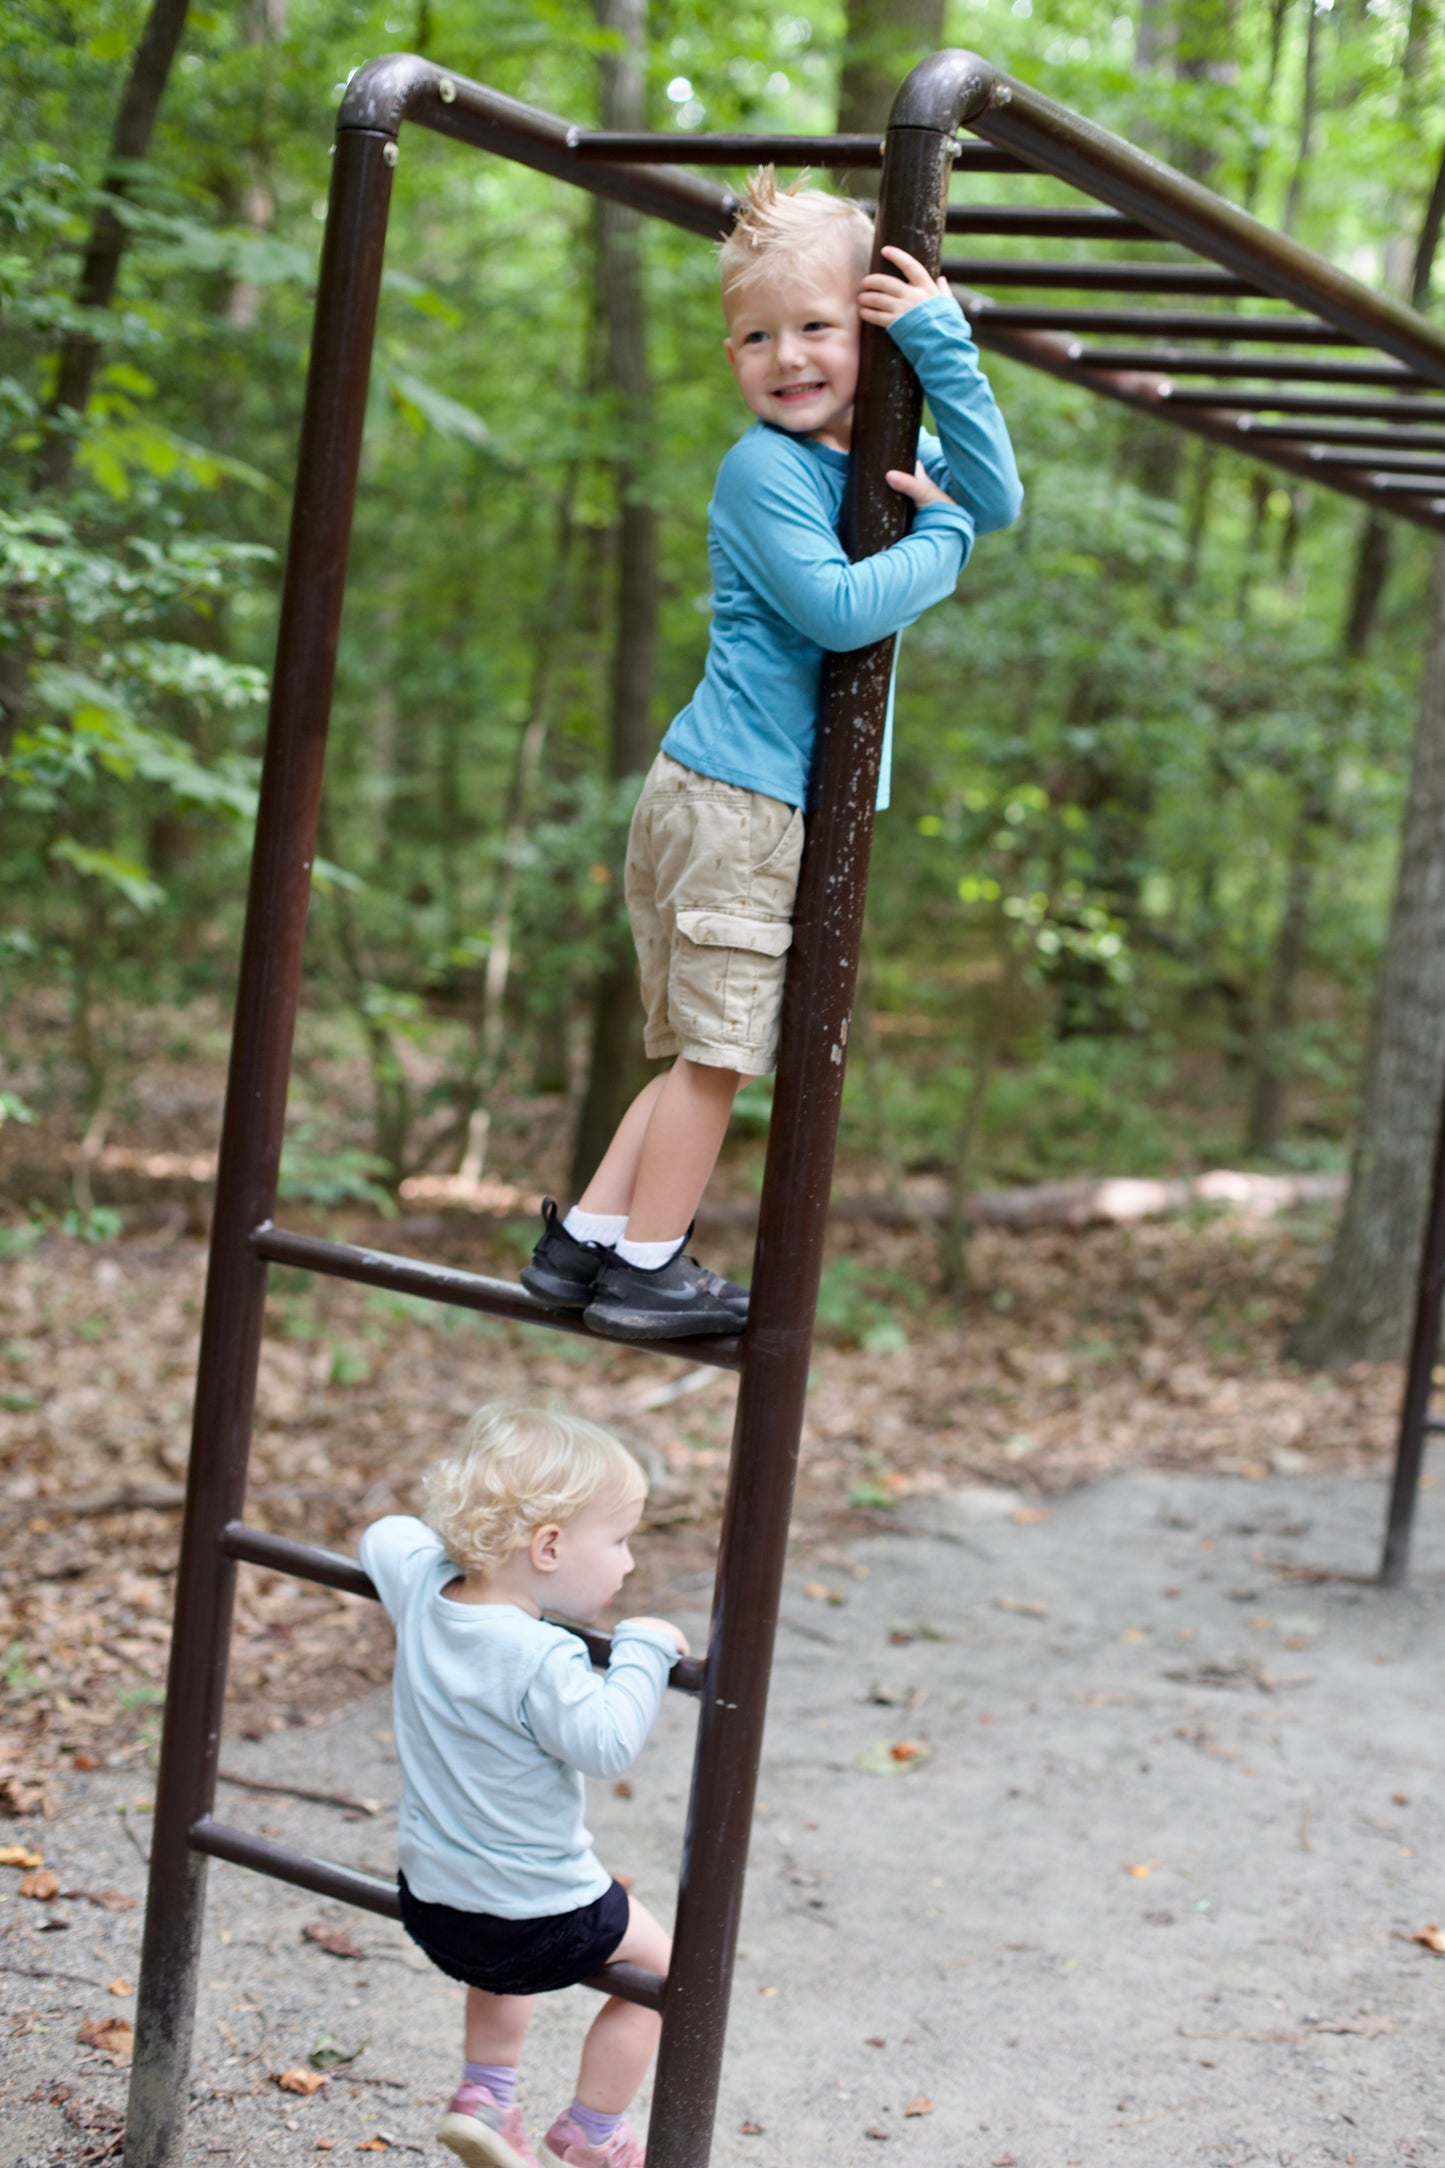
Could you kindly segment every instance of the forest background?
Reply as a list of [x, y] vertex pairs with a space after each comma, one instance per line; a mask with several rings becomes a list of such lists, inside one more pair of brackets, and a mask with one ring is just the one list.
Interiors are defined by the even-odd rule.
[[[1058, 0], [714, 9], [679, 0], [367, 7], [335, 1], [4, 6], [2, 54], [16, 125], [0, 148], [0, 708], [0, 1018], [9, 1254], [60, 1228], [95, 1239], [123, 1231], [130, 1175], [210, 1145], [239, 925], [334, 105], [352, 68], [405, 47], [581, 122], [694, 129], [877, 127], [910, 59], [939, 42], [966, 44], [1176, 164], [1363, 278], [1429, 307], [1440, 209], [1442, 33], [1436, 0]], [[1421, 533], [995, 361], [1029, 496], [1019, 527], [981, 546], [957, 595], [904, 641], [894, 809], [881, 824], [842, 1148], [904, 1212], [937, 1219], [936, 1275], [960, 1287], [975, 1187], [1085, 1173], [1187, 1173], [1214, 1163], [1328, 1171], [1404, 1136], [1409, 1164], [1354, 1242], [1370, 1288], [1297, 1323], [1298, 1352], [1333, 1361], [1397, 1350], [1445, 1041], [1431, 975], [1431, 893], [1417, 897], [1402, 997], [1383, 1000], [1376, 1032], [1426, 1031], [1406, 1098], [1357, 1110], [1417, 734], [1445, 729], [1422, 682], [1431, 546]], [[322, 1211], [567, 1184], [636, 1074], [635, 1002], [616, 872], [638, 773], [698, 675], [707, 633], [705, 507], [718, 457], [746, 420], [720, 356], [715, 267], [707, 247], [420, 132], [407, 136], [394, 209], [337, 694], [285, 1191]], [[768, 1093], [756, 1086], [739, 1109], [735, 1185], [755, 1179]], [[1056, 184], [979, 177], [979, 192], [1057, 201]], [[1413, 814], [1435, 835], [1441, 813], [1418, 761]]]
[[[406, 48], [584, 124], [742, 130], [881, 128], [894, 86], [922, 50], [964, 44], [1189, 172], [1362, 278], [1429, 310], [1445, 188], [1441, 0], [856, 0], [783, 10], [682, 0], [411, 0], [389, 8], [339, 0], [0, 0], [0, 716], [0, 1534], [0, 1809], [23, 1812], [154, 1750], [189, 1424], [208, 1206], [334, 110], [352, 68]], [[848, 1538], [904, 1497], [984, 1482], [1031, 1498], [1125, 1466], [1291, 1472], [1376, 1465], [1389, 1448], [1445, 1058], [1445, 558], [1422, 532], [992, 361], [1029, 493], [1024, 516], [903, 642], [893, 810], [881, 821], [794, 1530], [806, 1597], [847, 1601]], [[636, 997], [616, 878], [637, 777], [698, 674], [707, 640], [706, 506], [717, 462], [746, 419], [723, 361], [715, 266], [707, 246], [413, 129], [401, 144], [345, 622], [282, 1187], [288, 1223], [515, 1276], [543, 1186], [563, 1190], [636, 1074]], [[733, 1380], [706, 1366], [663, 1377], [641, 1356], [273, 1269], [247, 1513], [258, 1524], [346, 1549], [375, 1514], [415, 1506], [417, 1474], [484, 1394], [540, 1389], [624, 1430], [652, 1471], [644, 1605], [706, 1584], [728, 1453]], [[387, 1672], [376, 1608], [247, 1569], [238, 1588], [231, 1724], [304, 1724]], [[1110, 1175], [1188, 1178], [1222, 1164], [1316, 1199], [1273, 1219], [1222, 1216], [1207, 1200], [1150, 1225], [999, 1225], [1021, 1186]], [[711, 1197], [708, 1261], [745, 1275], [768, 1094], [747, 1094]], [[980, 177], [981, 194], [1058, 202], [1057, 184]]]

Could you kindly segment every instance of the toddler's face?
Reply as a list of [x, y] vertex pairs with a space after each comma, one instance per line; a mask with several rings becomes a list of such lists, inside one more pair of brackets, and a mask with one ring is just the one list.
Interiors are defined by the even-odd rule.
[[810, 435], [841, 450], [848, 449], [858, 376], [860, 324], [857, 277], [846, 267], [823, 265], [779, 283], [765, 282], [724, 298], [729, 334], [724, 347], [748, 408], [759, 418], [793, 434]]
[[639, 1496], [621, 1500], [613, 1493], [593, 1501], [560, 1527], [556, 1543], [556, 1564], [547, 1593], [547, 1607], [583, 1625], [591, 1622], [614, 1599], [634, 1565], [628, 1541], [641, 1516], [643, 1501]]

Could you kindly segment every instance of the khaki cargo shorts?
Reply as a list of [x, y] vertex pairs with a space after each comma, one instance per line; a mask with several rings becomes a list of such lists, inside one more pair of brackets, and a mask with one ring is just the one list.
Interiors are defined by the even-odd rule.
[[638, 956], [646, 1018], [645, 1047], [650, 1058], [676, 1057], [761, 1076], [776, 1066], [783, 986], [804, 836], [803, 812], [766, 795], [700, 775], [660, 752], [649, 772], [631, 824], [624, 890]]

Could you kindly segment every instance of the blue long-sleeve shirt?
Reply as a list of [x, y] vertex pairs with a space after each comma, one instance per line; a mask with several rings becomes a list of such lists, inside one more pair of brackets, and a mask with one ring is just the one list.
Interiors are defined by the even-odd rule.
[[[713, 580], [713, 625], [702, 683], [663, 737], [664, 750], [690, 769], [794, 804], [805, 804], [817, 726], [823, 654], [862, 648], [902, 628], [952, 591], [977, 535], [1006, 527], [1019, 515], [1022, 491], [1005, 423], [981, 369], [967, 322], [950, 296], [939, 295], [895, 319], [888, 330], [919, 375], [940, 434], [920, 436], [919, 456], [931, 478], [955, 501], [921, 507], [907, 536], [886, 550], [852, 564], [838, 539], [848, 455], [758, 421], [723, 458], [709, 512], [709, 551]], [[887, 805], [893, 704], [891, 683], [878, 804]]]
[[642, 1621], [624, 1621], [616, 1630], [606, 1674], [595, 1673], [584, 1645], [573, 1635], [512, 1605], [459, 1603], [442, 1592], [459, 1574], [434, 1531], [413, 1517], [393, 1514], [373, 1523], [363, 1534], [359, 1556], [397, 1630], [393, 1721], [403, 1783], [398, 1825], [399, 1863], [413, 1894], [423, 1901], [506, 1918], [547, 1917], [591, 1903], [610, 1887], [584, 1823], [584, 1775], [615, 1778], [632, 1764], [653, 1727], [676, 1651], [669, 1637]]

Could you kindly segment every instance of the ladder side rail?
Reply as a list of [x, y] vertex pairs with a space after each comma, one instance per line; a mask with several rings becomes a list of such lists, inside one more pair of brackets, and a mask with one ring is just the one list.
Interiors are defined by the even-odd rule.
[[[1012, 330], [998, 325], [999, 312], [979, 304], [981, 297], [966, 291], [960, 296], [979, 346], [1137, 411], [1305, 480], [1325, 483], [1332, 489], [1437, 533], [1445, 529], [1445, 513], [1429, 498], [1418, 501], [1396, 495], [1387, 504], [1365, 458], [1355, 467], [1331, 466], [1328, 471], [1288, 439], [1256, 437], [1247, 415], [1207, 404], [1208, 390], [1191, 397], [1180, 394], [1171, 377], [1147, 368], [1102, 365], [1121, 358], [1081, 353], [1076, 339], [1043, 329]], [[1121, 357], [1126, 363], [1159, 359], [1145, 352]], [[1268, 393], [1249, 393], [1249, 398], [1265, 404]]]
[[979, 109], [967, 120], [972, 132], [1128, 216], [1143, 219], [1162, 235], [1264, 287], [1270, 294], [1321, 316], [1362, 344], [1382, 348], [1438, 384], [1445, 384], [1445, 332], [1405, 304], [1375, 290], [1163, 162], [973, 55], [979, 76]]
[[1445, 1106], [1442, 1102], [1429, 1207], [1423, 1237], [1414, 1324], [1398, 1434], [1396, 1456], [1379, 1577], [1386, 1586], [1399, 1586], [1406, 1578], [1415, 1504], [1427, 1432], [1438, 1427], [1429, 1417], [1433, 1375], [1440, 1347], [1442, 1308], [1445, 1303]]
[[248, 1237], [274, 1210], [325, 747], [391, 186], [390, 143], [379, 134], [356, 132], [337, 144], [323, 252], [242, 952], [205, 1300], [155, 1817], [125, 2149], [125, 2168], [175, 2168], [182, 2155], [207, 1865], [188, 1838], [214, 1802], [236, 1565], [219, 1550], [220, 1529], [240, 1512], [244, 1494], [268, 1269]]
[[[681, 1869], [673, 1956], [663, 2000], [663, 2026], [648, 2143], [650, 2168], [705, 2168], [709, 2160], [800, 1440], [861, 930], [893, 639], [854, 653], [828, 658], [820, 732], [821, 798], [809, 820], [784, 1007], [783, 1040], [767, 1149], [748, 1331], [719, 1557], [714, 1610]], [[855, 560], [905, 533], [912, 509], [882, 479], [888, 467], [912, 466], [923, 402], [918, 380], [886, 333], [865, 325], [843, 535]], [[943, 53], [913, 73], [932, 80], [933, 110], [923, 122], [889, 128], [875, 246], [896, 241], [935, 269], [939, 260], [954, 130], [963, 93], [953, 55]]]

